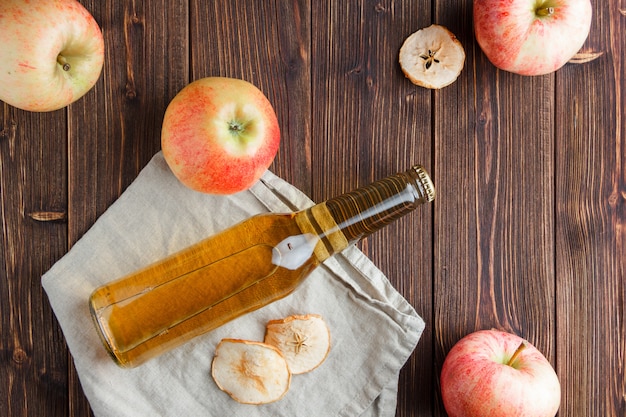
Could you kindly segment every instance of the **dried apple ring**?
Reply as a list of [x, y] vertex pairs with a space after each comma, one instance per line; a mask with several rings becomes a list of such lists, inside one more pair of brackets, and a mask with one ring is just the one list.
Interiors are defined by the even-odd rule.
[[458, 77], [464, 67], [465, 57], [464, 49], [459, 40], [444, 26], [434, 24], [426, 28], [421, 29], [409, 36], [402, 45], [399, 55], [399, 61], [403, 72], [408, 79], [415, 84], [429, 89], [440, 89], [454, 82]]
[[291, 374], [301, 374], [317, 368], [326, 358], [330, 349], [330, 332], [325, 322], [321, 316], [313, 314], [295, 315], [283, 319], [268, 321], [265, 337], [265, 343], [277, 347], [281, 352], [287, 361]]
[[286, 360], [278, 349], [273, 346], [259, 342], [236, 339], [223, 339], [217, 346], [212, 366], [212, 376], [219, 388], [230, 395], [235, 400], [244, 404], [264, 404], [276, 401], [283, 397], [288, 390], [291, 382], [291, 375]]

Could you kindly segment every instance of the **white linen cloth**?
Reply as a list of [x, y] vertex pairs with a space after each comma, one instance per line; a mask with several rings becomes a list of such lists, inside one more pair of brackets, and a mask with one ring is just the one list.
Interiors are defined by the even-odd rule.
[[[293, 294], [225, 325], [134, 369], [122, 369], [114, 363], [101, 343], [89, 313], [88, 298], [95, 288], [153, 262], [259, 212], [287, 212], [308, 207], [314, 204], [304, 194], [269, 171], [249, 190], [229, 196], [214, 196], [196, 192], [184, 187], [173, 175], [159, 152], [116, 202], [97, 220], [93, 226], [42, 278], [42, 283], [71, 352], [82, 387], [95, 415], [100, 417], [193, 416], [289, 416], [395, 416], [399, 371], [414, 349], [424, 329], [424, 323], [412, 307], [392, 286], [380, 270], [357, 248], [352, 246], [317, 268]], [[223, 337], [263, 341], [266, 321], [291, 315], [308, 313], [322, 314], [331, 331], [331, 350], [325, 362], [312, 372], [293, 376], [288, 393], [279, 401], [264, 405], [244, 405], [236, 402], [218, 388], [211, 377], [211, 364], [216, 345]]]

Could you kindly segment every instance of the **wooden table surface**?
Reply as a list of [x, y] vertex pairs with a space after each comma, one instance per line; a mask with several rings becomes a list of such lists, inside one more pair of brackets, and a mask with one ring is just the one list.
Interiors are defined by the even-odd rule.
[[[273, 103], [282, 128], [282, 144], [271, 170], [319, 201], [422, 162], [431, 172], [438, 194], [436, 202], [396, 222], [359, 245], [426, 321], [425, 331], [415, 351], [401, 372], [397, 416], [445, 416], [439, 392], [439, 373], [447, 351], [463, 336], [478, 329], [497, 328], [517, 333], [536, 345], [554, 365], [563, 387], [560, 416], [621, 417], [626, 416], [626, 117], [625, 48], [626, 4], [621, 0], [592, 0], [594, 11], [591, 33], [582, 51], [602, 54], [591, 62], [567, 65], [552, 75], [526, 78], [498, 70], [484, 57], [473, 36], [471, 0], [290, 1], [220, 0], [210, 2], [177, 0], [129, 1], [91, 0], [82, 2], [101, 25], [106, 43], [105, 66], [100, 80], [86, 96], [66, 109], [38, 115], [0, 104], [0, 312], [0, 407], [11, 416], [86, 416], [91, 414], [59, 327], [41, 285], [40, 276], [59, 260], [126, 188], [160, 148], [160, 129], [166, 105], [189, 81], [212, 75], [242, 78], [256, 84]], [[409, 34], [432, 23], [444, 24], [460, 39], [467, 53], [465, 67], [456, 83], [436, 92], [415, 86], [404, 77], [397, 62], [400, 45]]]

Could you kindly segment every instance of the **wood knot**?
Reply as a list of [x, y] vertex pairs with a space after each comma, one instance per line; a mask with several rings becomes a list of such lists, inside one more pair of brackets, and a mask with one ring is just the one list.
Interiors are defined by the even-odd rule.
[[131, 100], [131, 101], [136, 99], [137, 98], [137, 94], [136, 90], [132, 89], [127, 89], [125, 95], [126, 99]]
[[362, 72], [363, 71], [361, 66], [360, 65], [351, 69], [346, 73], [349, 75], [360, 75]]
[[20, 348], [16, 348], [13, 353], [12, 358], [13, 361], [18, 364], [22, 364], [28, 360], [28, 356], [26, 352], [22, 349]]
[[608, 201], [609, 206], [613, 208], [617, 207], [620, 203], [620, 199], [622, 202], [626, 202], [626, 192], [614, 192], [609, 196]]
[[128, 82], [125, 87], [124, 91], [124, 95], [127, 100], [132, 101], [136, 99], [137, 99], [138, 94], [133, 82]]
[[485, 113], [481, 113], [478, 118], [477, 121], [478, 125], [480, 126], [484, 126], [488, 124], [489, 118]]
[[137, 14], [137, 13], [133, 11], [132, 13], [127, 14], [125, 18], [126, 22], [130, 23], [130, 25], [137, 26], [143, 26], [144, 22], [144, 19]]
[[290, 59], [286, 64], [287, 70], [290, 72], [294, 72], [298, 71], [301, 67], [301, 61], [298, 59]]
[[11, 120], [1, 131], [0, 129], [0, 140], [10, 140], [15, 137], [17, 129], [17, 124], [15, 121]]

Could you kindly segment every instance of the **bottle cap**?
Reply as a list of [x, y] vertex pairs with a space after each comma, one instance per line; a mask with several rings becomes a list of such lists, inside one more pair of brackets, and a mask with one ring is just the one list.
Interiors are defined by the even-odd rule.
[[420, 181], [423, 186], [427, 201], [430, 202], [434, 201], [436, 194], [434, 185], [429, 175], [426, 171], [424, 167], [420, 165], [415, 165], [413, 168], [417, 174]]

